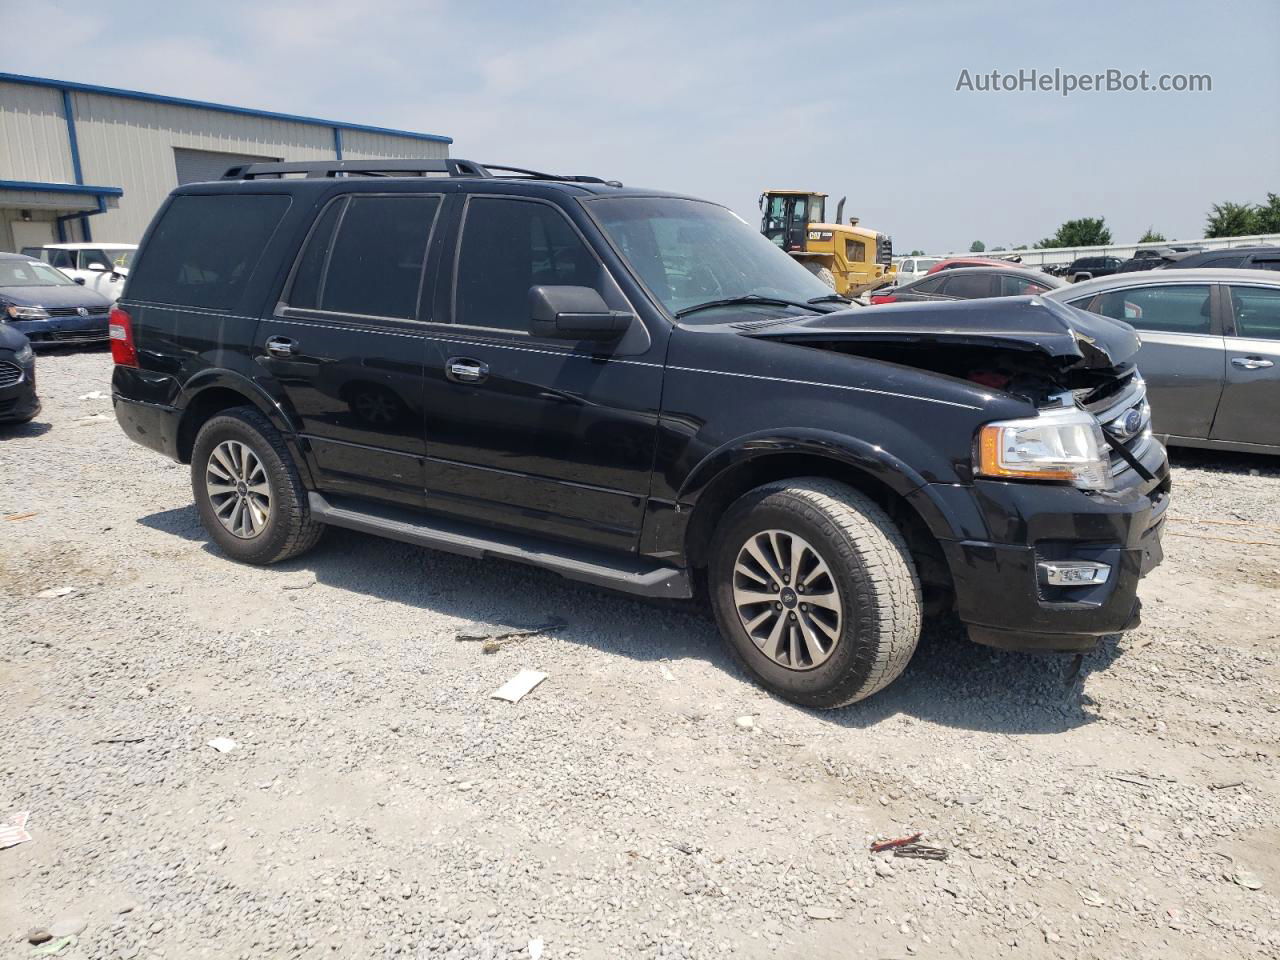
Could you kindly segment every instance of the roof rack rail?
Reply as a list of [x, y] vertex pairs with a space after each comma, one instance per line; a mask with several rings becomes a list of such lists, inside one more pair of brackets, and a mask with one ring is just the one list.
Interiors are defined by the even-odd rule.
[[622, 182], [615, 180], [610, 180], [588, 175], [556, 175], [528, 169], [499, 164], [487, 163], [482, 166], [489, 171], [499, 171], [516, 174], [523, 178], [543, 180], [602, 184], [621, 188]]
[[348, 175], [381, 176], [399, 176], [444, 174], [450, 177], [491, 177], [490, 173], [482, 165], [462, 159], [437, 159], [405, 160], [400, 159], [275, 162], [254, 163], [232, 167], [225, 172], [222, 179], [249, 180], [261, 178], [281, 178], [288, 175], [302, 174], [307, 178], [331, 178]]
[[394, 177], [444, 175], [449, 177], [490, 178], [510, 173], [524, 179], [603, 184], [618, 187], [622, 186], [621, 182], [584, 175], [558, 175], [499, 164], [483, 164], [461, 159], [445, 158], [414, 160], [350, 160], [253, 163], [231, 167], [223, 175], [223, 180], [250, 180], [301, 175], [307, 179], [353, 176]]

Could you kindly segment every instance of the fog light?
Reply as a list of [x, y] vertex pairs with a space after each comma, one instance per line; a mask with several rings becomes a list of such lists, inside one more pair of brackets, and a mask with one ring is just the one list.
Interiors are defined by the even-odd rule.
[[1037, 567], [1045, 581], [1049, 586], [1069, 587], [1098, 585], [1107, 582], [1111, 567], [1107, 564], [1089, 561], [1063, 561], [1038, 562]]

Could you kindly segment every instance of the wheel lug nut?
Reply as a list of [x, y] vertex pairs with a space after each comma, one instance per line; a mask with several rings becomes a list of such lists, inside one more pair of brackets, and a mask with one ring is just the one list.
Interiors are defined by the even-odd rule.
[[779, 611], [783, 609], [783, 605], [780, 603], [775, 603], [775, 608]]
[[802, 611], [806, 611], [809, 609], [808, 608], [807, 604], [801, 604], [800, 606], [800, 610]]
[[789, 618], [792, 620], [796, 619], [796, 614], [793, 610], [789, 615]]

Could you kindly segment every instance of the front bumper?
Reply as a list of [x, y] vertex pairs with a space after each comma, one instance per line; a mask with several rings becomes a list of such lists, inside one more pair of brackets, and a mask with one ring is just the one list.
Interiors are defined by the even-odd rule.
[[[1161, 538], [1169, 497], [1168, 467], [1162, 450], [1150, 459], [1158, 466], [1155, 480], [1104, 493], [1086, 493], [1071, 487], [978, 480], [970, 489], [990, 537], [941, 542], [953, 579], [958, 614], [975, 642], [1012, 650], [1077, 653], [1095, 648], [1099, 637], [1131, 629], [1139, 624], [1138, 581], [1163, 560]], [[1111, 571], [1105, 583], [1066, 587], [1048, 585], [1037, 564], [1063, 560], [1083, 560], [1107, 564]]]
[[25, 422], [36, 416], [42, 407], [36, 392], [33, 364], [22, 365], [14, 361], [5, 361], [9, 364], [19, 366], [23, 371], [20, 380], [0, 388], [0, 422]]
[[104, 343], [108, 341], [108, 312], [85, 316], [58, 316], [46, 318], [25, 320], [9, 320], [6, 325], [24, 334], [35, 348], [76, 345], [81, 344]]

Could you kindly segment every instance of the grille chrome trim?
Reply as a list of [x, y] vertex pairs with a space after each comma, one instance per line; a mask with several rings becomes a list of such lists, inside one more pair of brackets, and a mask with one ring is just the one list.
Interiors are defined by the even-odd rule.
[[16, 363], [9, 361], [0, 361], [0, 388], [11, 387], [22, 382], [24, 378], [24, 373], [22, 368]]

